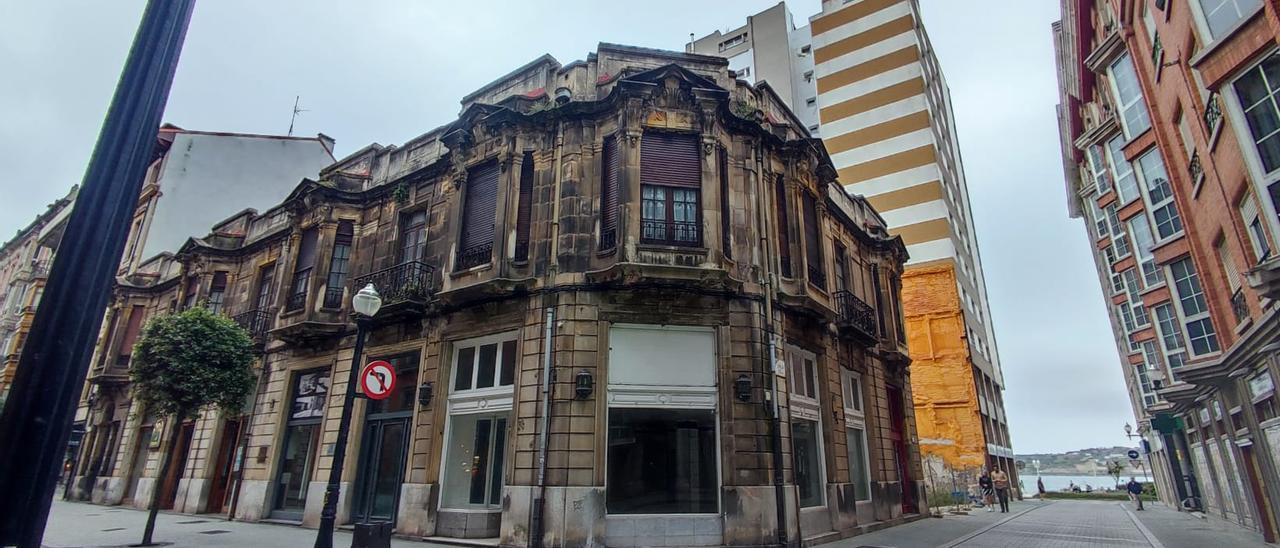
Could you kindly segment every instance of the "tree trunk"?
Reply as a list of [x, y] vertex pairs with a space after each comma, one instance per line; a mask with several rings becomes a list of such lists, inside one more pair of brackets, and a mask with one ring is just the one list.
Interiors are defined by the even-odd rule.
[[186, 412], [179, 412], [176, 416], [172, 425], [167, 446], [155, 487], [151, 497], [148, 516], [140, 546], [150, 546], [154, 545], [152, 538], [158, 513], [158, 507], [162, 491], [171, 468], [172, 462], [182, 431], [182, 419], [186, 416]]

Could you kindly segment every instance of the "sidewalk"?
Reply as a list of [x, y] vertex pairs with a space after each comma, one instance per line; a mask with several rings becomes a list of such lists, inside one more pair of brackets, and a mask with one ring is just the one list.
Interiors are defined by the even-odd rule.
[[1261, 535], [1217, 518], [1199, 518], [1185, 512], [1179, 512], [1167, 506], [1157, 503], [1147, 503], [1145, 512], [1132, 512], [1140, 523], [1151, 531], [1158, 540], [1167, 548], [1201, 548], [1205, 547], [1238, 548], [1259, 548], [1271, 546], [1264, 543]]
[[[222, 515], [195, 515], [161, 512], [157, 519], [154, 540], [178, 547], [279, 548], [293, 548], [312, 545], [316, 535], [316, 529], [289, 526], [227, 521]], [[148, 513], [144, 511], [116, 506], [104, 506], [54, 499], [43, 543], [48, 548], [122, 547], [140, 542]], [[444, 548], [440, 544], [394, 539], [391, 545], [396, 548]], [[340, 530], [335, 533], [334, 547], [351, 546], [352, 536], [350, 532]]]
[[1010, 502], [1010, 512], [1005, 514], [998, 512], [987, 512], [985, 508], [974, 509], [967, 515], [952, 515], [948, 514], [941, 518], [929, 518], [863, 535], [856, 536], [820, 546], [838, 548], [860, 548], [864, 546], [914, 548], [943, 546], [999, 522], [1049, 504], [1032, 500]]

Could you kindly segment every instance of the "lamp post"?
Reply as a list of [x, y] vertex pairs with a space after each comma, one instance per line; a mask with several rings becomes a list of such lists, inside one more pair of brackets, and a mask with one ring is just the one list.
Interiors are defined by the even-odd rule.
[[356, 396], [355, 386], [358, 380], [362, 352], [370, 322], [382, 306], [382, 300], [372, 283], [367, 285], [352, 297], [352, 306], [355, 312], [355, 320], [357, 327], [356, 339], [351, 362], [348, 381], [345, 390], [342, 410], [337, 438], [334, 445], [329, 479], [326, 488], [320, 523], [314, 548], [332, 548], [341, 477], [345, 459], [345, 454], [351, 419], [353, 403]]
[[[1136, 436], [1140, 438], [1142, 437], [1141, 431], [1137, 434], [1133, 434], [1133, 429], [1132, 425], [1126, 422], [1124, 428], [1127, 438], [1131, 439]], [[1144, 477], [1144, 480], [1149, 480], [1151, 479], [1144, 468], [1142, 459], [1137, 459], [1140, 471]], [[1142, 449], [1141, 452], [1148, 462], [1147, 468], [1150, 468], [1149, 460], [1151, 456], [1147, 453], [1145, 445]]]

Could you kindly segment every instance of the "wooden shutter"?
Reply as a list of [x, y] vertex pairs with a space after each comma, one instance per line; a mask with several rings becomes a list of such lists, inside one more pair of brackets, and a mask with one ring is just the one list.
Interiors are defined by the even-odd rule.
[[526, 260], [528, 256], [528, 248], [530, 236], [531, 213], [533, 193], [534, 163], [533, 151], [525, 151], [523, 156], [519, 181], [516, 228], [515, 260]]
[[717, 161], [720, 183], [720, 210], [722, 245], [723, 254], [727, 258], [732, 258], [730, 231], [731, 227], [731, 210], [729, 196], [730, 191], [729, 178], [728, 158], [727, 149], [719, 148]]
[[777, 235], [781, 266], [781, 272], [784, 277], [793, 277], [790, 253], [791, 246], [789, 238], [789, 219], [786, 198], [786, 190], [782, 175], [778, 173], [776, 177], [775, 192], [775, 202], [777, 229]]
[[643, 136], [641, 147], [641, 184], [649, 184], [701, 188], [701, 158], [697, 135], [654, 132], [646, 132]]
[[463, 226], [461, 236], [463, 251], [486, 245], [492, 245], [495, 233], [497, 192], [499, 169], [497, 162], [492, 161], [472, 169], [467, 178], [464, 200]]
[[879, 269], [875, 264], [869, 264], [868, 267], [872, 285], [873, 296], [877, 317], [877, 323], [878, 331], [882, 336], [886, 334], [885, 325], [884, 302]]
[[616, 230], [617, 225], [619, 184], [619, 165], [620, 156], [617, 150], [618, 136], [614, 135], [604, 139], [602, 155], [601, 222], [601, 231], [603, 235], [606, 231]]
[[804, 226], [805, 247], [808, 279], [812, 283], [820, 287], [825, 287], [825, 270], [822, 264], [820, 233], [816, 208], [816, 200], [813, 195], [806, 191], [802, 193], [802, 210]]
[[317, 236], [317, 230], [314, 228], [305, 230], [301, 236], [295, 271], [298, 272], [313, 267], [316, 258]]
[[118, 353], [121, 358], [127, 359], [132, 353], [133, 347], [139, 335], [145, 313], [145, 305], [134, 305], [131, 309], [127, 325], [120, 344]]

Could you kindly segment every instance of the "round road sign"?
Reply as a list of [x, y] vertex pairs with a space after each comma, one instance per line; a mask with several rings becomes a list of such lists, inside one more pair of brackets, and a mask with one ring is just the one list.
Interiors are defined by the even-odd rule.
[[369, 363], [362, 370], [360, 376], [360, 383], [366, 397], [376, 400], [381, 400], [390, 396], [396, 384], [396, 375], [393, 366], [387, 361], [378, 360]]
[[1130, 459], [1134, 459], [1135, 460], [1139, 458], [1140, 456], [1139, 452], [1136, 450], [1130, 449], [1127, 454]]

